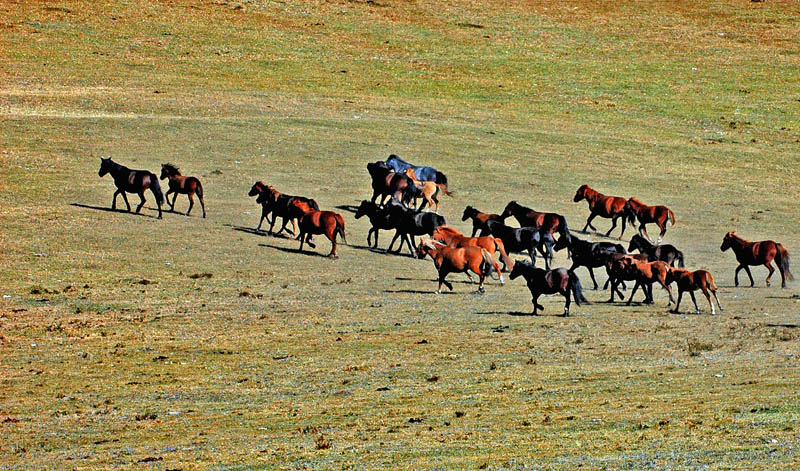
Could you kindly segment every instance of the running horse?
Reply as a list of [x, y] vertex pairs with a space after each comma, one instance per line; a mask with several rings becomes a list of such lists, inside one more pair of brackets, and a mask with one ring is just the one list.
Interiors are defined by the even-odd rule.
[[577, 203], [585, 199], [588, 203], [590, 211], [590, 215], [583, 229], [584, 233], [588, 227], [597, 232], [597, 229], [591, 223], [596, 216], [612, 219], [612, 226], [605, 235], [607, 238], [616, 227], [618, 218], [622, 218], [622, 229], [619, 238], [621, 239], [624, 234], [626, 227], [625, 211], [627, 200], [622, 197], [604, 195], [585, 184], [580, 186], [572, 200]]
[[[193, 195], [196, 194], [201, 205], [203, 213], [203, 218], [206, 218], [206, 214], [203, 197], [203, 188], [201, 182], [196, 177], [190, 176], [182, 176], [178, 167], [168, 163], [162, 165], [162, 169], [160, 177], [161, 181], [168, 177], [168, 183], [169, 189], [165, 195], [166, 200], [170, 207], [170, 211], [174, 211], [174, 207], [178, 194], [186, 194], [189, 200], [189, 207], [185, 216], [189, 216], [194, 204], [194, 200]], [[169, 201], [169, 197], [170, 193], [174, 193], [171, 204]]]
[[717, 296], [717, 287], [711, 274], [705, 270], [690, 271], [682, 268], [675, 268], [671, 266], [667, 268], [670, 270], [671, 278], [670, 282], [675, 281], [678, 287], [678, 296], [673, 313], [679, 313], [679, 307], [683, 293], [688, 290], [696, 309], [696, 313], [700, 315], [700, 309], [695, 298], [694, 291], [701, 290], [710, 305], [712, 316], [716, 313], [710, 298], [709, 291], [714, 297], [721, 312], [724, 311]]
[[674, 226], [675, 224], [675, 216], [672, 210], [663, 205], [649, 206], [634, 198], [629, 198], [626, 204], [625, 210], [629, 221], [631, 225], [635, 225], [637, 218], [640, 224], [639, 229], [640, 234], [650, 239], [645, 226], [649, 223], [656, 223], [661, 231], [656, 243], [660, 244], [666, 232], [666, 225], [668, 221]]
[[446, 175], [432, 167], [426, 166], [416, 166], [405, 161], [395, 154], [392, 154], [386, 159], [385, 164], [396, 172], [401, 173], [408, 169], [412, 169], [420, 180], [428, 181], [432, 181], [436, 183], [441, 184], [447, 187], [448, 184]]
[[494, 220], [502, 223], [503, 219], [500, 215], [496, 214], [484, 213], [471, 206], [467, 206], [464, 211], [462, 217], [462, 221], [466, 221], [468, 219], [472, 219], [473, 228], [472, 237], [474, 237], [478, 231], [484, 231], [488, 230], [487, 223], [490, 220]]
[[539, 212], [527, 207], [520, 205], [515, 201], [511, 201], [506, 206], [500, 216], [504, 220], [510, 216], [512, 216], [517, 220], [521, 227], [538, 227], [543, 236], [543, 241], [547, 249], [549, 259], [553, 260], [553, 254], [552, 247], [555, 242], [553, 235], [556, 231], [563, 237], [570, 237], [569, 231], [565, 217], [556, 213]]
[[373, 191], [371, 202], [375, 202], [378, 196], [381, 196], [379, 203], [381, 206], [388, 195], [402, 204], [407, 206], [411, 204], [417, 190], [412, 180], [407, 176], [401, 173], [394, 171], [383, 162], [379, 161], [367, 164], [367, 169], [372, 181], [371, 184]]
[[300, 232], [298, 238], [300, 242], [299, 250], [301, 253], [305, 242], [314, 249], [315, 245], [311, 240], [311, 236], [315, 234], [323, 234], [331, 241], [332, 245], [331, 251], [327, 256], [331, 258], [338, 258], [336, 236], [339, 235], [344, 243], [347, 243], [345, 235], [345, 224], [341, 215], [331, 211], [320, 211], [312, 208], [308, 203], [298, 200], [293, 200], [291, 204], [295, 208], [302, 214], [298, 225]]
[[775, 270], [771, 263], [774, 259], [780, 272], [782, 280], [781, 287], [786, 289], [786, 280], [794, 280], [789, 268], [789, 253], [781, 244], [770, 240], [755, 242], [748, 241], [737, 235], [734, 230], [725, 235], [720, 249], [724, 252], [730, 247], [735, 254], [739, 265], [735, 271], [735, 286], [739, 286], [738, 275], [741, 270], [745, 270], [751, 282], [751, 288], [755, 284], [749, 268], [750, 265], [765, 265], [769, 271], [765, 284], [770, 287], [770, 280]]
[[435, 204], [435, 212], [438, 214], [440, 202], [439, 204], [438, 194], [441, 193], [448, 196], [452, 196], [452, 193], [448, 191], [446, 185], [429, 181], [422, 181], [418, 180], [413, 169], [409, 168], [402, 172], [410, 178], [416, 187], [419, 193], [414, 195], [415, 204], [416, 204], [416, 200], [419, 196], [423, 196], [423, 201], [417, 209], [420, 210], [424, 209], [426, 204], [433, 209]]
[[452, 227], [443, 225], [436, 228], [433, 233], [433, 239], [452, 247], [458, 247], [477, 246], [486, 249], [493, 257], [495, 252], [499, 252], [501, 261], [503, 262], [503, 269], [506, 271], [513, 267], [513, 261], [508, 255], [505, 249], [503, 241], [492, 236], [472, 237], [468, 237], [460, 233]]
[[581, 305], [581, 303], [591, 304], [583, 295], [579, 279], [575, 273], [565, 268], [559, 268], [552, 270], [537, 268], [526, 261], [517, 261], [509, 276], [512, 280], [520, 276], [525, 278], [532, 297], [533, 309], [533, 315], [537, 315], [539, 309], [544, 310], [543, 306], [538, 303], [538, 298], [543, 294], [560, 294], [566, 298], [563, 316], [568, 316], [572, 293], [574, 296], [576, 304]]
[[114, 194], [112, 204], [112, 209], [116, 211], [116, 200], [118, 195], [121, 194], [129, 212], [132, 210], [126, 196], [126, 192], [139, 194], [141, 202], [137, 207], [135, 212], [138, 214], [146, 201], [143, 193], [149, 188], [155, 197], [158, 208], [158, 218], [162, 219], [162, 213], [161, 206], [164, 201], [164, 196], [161, 189], [156, 175], [146, 170], [133, 170], [115, 162], [109, 158], [107, 159], [101, 158], [101, 164], [98, 174], [101, 178], [109, 172], [112, 176], [117, 189]]
[[474, 246], [470, 247], [454, 248], [428, 238], [422, 238], [416, 252], [416, 258], [423, 259], [430, 254], [438, 271], [438, 288], [435, 294], [440, 294], [442, 285], [446, 285], [450, 291], [454, 290], [452, 284], [445, 279], [449, 273], [467, 273], [471, 271], [479, 276], [478, 293], [483, 294], [485, 290], [484, 285], [485, 278], [491, 274], [492, 268], [496, 269], [502, 285], [502, 278], [499, 267], [489, 252], [482, 248]]
[[[293, 228], [292, 235], [295, 235], [297, 231], [296, 221], [298, 218], [296, 209], [293, 209], [292, 202], [298, 200], [307, 203], [311, 209], [319, 210], [319, 206], [315, 200], [306, 197], [289, 195], [279, 192], [275, 188], [260, 181], [258, 181], [253, 184], [247, 196], [257, 196], [256, 202], [262, 206], [262, 213], [256, 231], [260, 231], [262, 223], [266, 219], [270, 224], [270, 228], [268, 232], [272, 234], [278, 216], [283, 218], [283, 224], [278, 234], [288, 229], [287, 224], [291, 221]], [[271, 212], [273, 216], [271, 223], [268, 217]]]

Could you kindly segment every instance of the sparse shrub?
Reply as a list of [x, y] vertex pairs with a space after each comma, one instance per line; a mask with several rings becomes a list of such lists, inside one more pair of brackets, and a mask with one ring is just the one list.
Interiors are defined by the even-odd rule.
[[687, 349], [690, 357], [694, 357], [699, 356], [701, 351], [710, 351], [714, 348], [712, 344], [699, 341], [697, 338], [688, 338], [687, 341]]

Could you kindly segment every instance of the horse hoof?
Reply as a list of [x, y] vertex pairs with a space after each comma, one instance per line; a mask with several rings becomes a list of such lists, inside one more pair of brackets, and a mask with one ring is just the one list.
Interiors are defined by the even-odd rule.
[[440, 290], [436, 290], [434, 294], [440, 295], [441, 293], [441, 291]]

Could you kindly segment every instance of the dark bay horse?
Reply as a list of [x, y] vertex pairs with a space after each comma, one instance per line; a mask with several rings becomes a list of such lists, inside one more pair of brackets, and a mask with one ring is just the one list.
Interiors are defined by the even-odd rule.
[[546, 270], [535, 267], [526, 261], [517, 261], [509, 276], [512, 280], [520, 276], [524, 277], [532, 296], [533, 310], [533, 315], [537, 315], [539, 309], [545, 310], [543, 306], [538, 303], [538, 298], [543, 294], [554, 294], [558, 293], [565, 297], [566, 301], [562, 316], [568, 316], [571, 300], [570, 295], [574, 294], [575, 302], [580, 306], [582, 302], [590, 305], [588, 300], [583, 296], [580, 281], [575, 273], [564, 268], [559, 268], [552, 270]]
[[639, 229], [639, 233], [649, 239], [645, 226], [649, 223], [656, 223], [661, 231], [656, 243], [660, 243], [666, 232], [666, 225], [668, 221], [674, 226], [675, 224], [675, 216], [672, 210], [664, 206], [659, 205], [655, 206], [649, 206], [634, 198], [629, 198], [626, 204], [626, 212], [629, 221], [633, 226], [638, 218], [640, 224]]
[[344, 243], [347, 243], [345, 235], [345, 224], [341, 215], [331, 211], [320, 211], [312, 208], [305, 202], [298, 200], [293, 200], [292, 205], [300, 211], [304, 215], [300, 218], [299, 227], [300, 233], [298, 237], [300, 241], [299, 251], [302, 252], [304, 243], [306, 243], [313, 248], [315, 247], [311, 240], [311, 236], [315, 234], [323, 234], [331, 241], [332, 245], [331, 251], [327, 257], [338, 258], [336, 236], [339, 235]]
[[[378, 243], [378, 239], [379, 229], [388, 230], [395, 229], [395, 221], [392, 217], [388, 208], [378, 206], [377, 204], [366, 200], [362, 200], [355, 214], [355, 220], [365, 216], [368, 218], [372, 226], [368, 232], [367, 237], [367, 245], [377, 249]], [[371, 238], [374, 233], [374, 244], [371, 244]]]
[[579, 202], [584, 199], [588, 202], [590, 213], [583, 231], [585, 232], [587, 227], [593, 230], [598, 230], [590, 223], [596, 216], [612, 219], [612, 226], [605, 235], [608, 237], [617, 225], [617, 219], [622, 218], [622, 229], [619, 237], [621, 239], [624, 234], [626, 227], [625, 209], [627, 201], [625, 198], [616, 196], [607, 196], [599, 193], [584, 183], [577, 191], [573, 199], [574, 202]]
[[[511, 201], [506, 206], [501, 214], [501, 218], [505, 219], [512, 215], [517, 220], [521, 227], [539, 227], [543, 235], [549, 235], [549, 239], [554, 242], [553, 234], [557, 232], [563, 237], [569, 237], [570, 235], [565, 217], [556, 213], [539, 212], [527, 207], [520, 205], [515, 201]], [[552, 245], [547, 245], [548, 257], [552, 260], [553, 256], [552, 249]]]
[[[186, 194], [189, 200], [189, 207], [186, 214], [188, 217], [194, 205], [194, 200], [193, 195], [196, 194], [201, 205], [204, 219], [206, 215], [203, 196], [203, 188], [200, 180], [192, 176], [182, 176], [178, 168], [170, 163], [162, 164], [162, 169], [160, 177], [161, 181], [168, 177], [168, 184], [169, 188], [165, 195], [167, 203], [170, 204], [170, 211], [174, 211], [175, 202], [178, 194]], [[174, 193], [171, 204], [169, 201], [169, 197], [170, 193]]]
[[438, 271], [438, 280], [439, 284], [436, 293], [440, 294], [443, 283], [451, 292], [454, 286], [445, 279], [449, 273], [467, 273], [471, 271], [479, 276], [479, 284], [478, 293], [485, 293], [484, 284], [485, 278], [491, 274], [493, 267], [497, 272], [502, 285], [503, 281], [499, 267], [491, 255], [485, 249], [478, 247], [470, 247], [454, 248], [431, 239], [423, 238], [416, 251], [416, 258], [423, 259], [430, 254]]
[[462, 221], [466, 221], [468, 219], [472, 219], [473, 228], [472, 237], [474, 237], [478, 231], [487, 231], [486, 225], [487, 221], [494, 220], [502, 223], [504, 220], [500, 215], [481, 212], [471, 206], [467, 206], [464, 211], [462, 217]]
[[554, 246], [554, 250], [557, 251], [567, 248], [572, 260], [572, 265], [568, 270], [573, 271], [580, 266], [587, 267], [594, 285], [596, 291], [598, 287], [592, 268], [598, 268], [605, 265], [607, 258], [604, 254], [606, 252], [612, 252], [622, 254], [627, 254], [622, 245], [609, 242], [591, 242], [580, 239], [576, 236], [572, 235], [571, 237], [560, 237]]
[[[606, 285], [610, 287], [611, 295], [608, 302], [614, 302], [615, 293], [619, 295], [620, 299], [624, 301], [624, 295], [619, 289], [620, 284], [625, 288], [625, 281], [635, 281], [637, 277], [637, 272], [629, 268], [631, 266], [622, 260], [630, 259], [642, 262], [648, 262], [649, 260], [646, 254], [634, 254], [628, 255], [602, 250], [597, 250], [598, 254], [606, 258], [606, 270], [608, 277]], [[647, 292], [645, 294], [647, 298]]]
[[[319, 210], [319, 206], [316, 201], [310, 198], [299, 196], [287, 195], [279, 192], [271, 186], [267, 185], [260, 181], [256, 181], [250, 190], [247, 196], [257, 196], [256, 202], [262, 206], [262, 213], [256, 231], [260, 231], [261, 226], [265, 218], [270, 224], [269, 233], [272, 233], [277, 217], [283, 217], [283, 223], [281, 229], [277, 232], [280, 233], [284, 230], [288, 230], [287, 225], [290, 221], [293, 226], [292, 234], [295, 235], [297, 229], [296, 225], [297, 211], [291, 203], [296, 200], [307, 203], [312, 209]], [[268, 216], [271, 212], [273, 216], [271, 223]]]
[[715, 310], [710, 298], [709, 291], [713, 295], [721, 312], [723, 309], [716, 294], [717, 287], [711, 274], [705, 270], [701, 270], [691, 271], [679, 268], [669, 267], [672, 279], [675, 281], [678, 287], [678, 296], [673, 313], [679, 313], [679, 307], [683, 293], [687, 291], [689, 292], [696, 309], [696, 313], [699, 314], [700, 310], [694, 294], [694, 290], [701, 290], [707, 299], [711, 309], [711, 314], [715, 315]]
[[454, 247], [461, 247], [476, 246], [481, 247], [488, 251], [493, 257], [496, 251], [500, 254], [500, 258], [504, 266], [504, 270], [509, 270], [513, 265], [513, 261], [508, 255], [502, 240], [492, 236], [472, 237], [468, 237], [460, 233], [450, 226], [439, 226], [434, 231], [432, 235], [434, 240], [444, 243], [449, 246]]
[[101, 158], [101, 164], [98, 174], [101, 178], [109, 172], [112, 176], [117, 189], [114, 194], [112, 204], [112, 209], [116, 210], [116, 201], [117, 195], [121, 194], [129, 212], [131, 208], [126, 196], [126, 192], [135, 193], [139, 195], [141, 201], [135, 210], [138, 214], [146, 201], [143, 193], [149, 188], [155, 197], [158, 208], [158, 218], [162, 219], [162, 213], [161, 206], [164, 201], [164, 197], [162, 192], [156, 175], [146, 170], [133, 170], [117, 163], [110, 159]]
[[542, 255], [545, 260], [546, 267], [549, 268], [549, 261], [547, 255], [548, 244], [552, 247], [552, 242], [549, 235], [542, 235], [541, 229], [537, 227], [525, 227], [517, 228], [508, 226], [496, 220], [489, 220], [480, 234], [482, 236], [490, 235], [501, 240], [505, 248], [508, 253], [528, 253], [531, 259], [531, 263], [535, 265], [536, 258], [535, 251], [538, 250]]
[[640, 234], [636, 234], [632, 238], [629, 244], [628, 251], [631, 252], [637, 249], [640, 253], [648, 255], [649, 261], [663, 261], [674, 267], [676, 260], [679, 267], [684, 268], [684, 254], [673, 245], [669, 244], [655, 245], [650, 242]]
[[386, 160], [386, 164], [397, 173], [401, 173], [410, 168], [413, 170], [417, 178], [424, 181], [431, 181], [442, 185], [446, 188], [448, 184], [447, 181], [447, 177], [441, 172], [432, 167], [426, 166], [416, 166], [405, 161], [395, 154], [391, 154]]
[[385, 252], [389, 252], [398, 238], [401, 237], [400, 245], [396, 253], [400, 253], [404, 242], [408, 244], [412, 257], [415, 249], [415, 243], [414, 236], [428, 235], [432, 235], [436, 228], [446, 223], [444, 217], [435, 213], [418, 211], [404, 206], [397, 202], [390, 200], [387, 206], [393, 226], [396, 231], [394, 236]]
[[739, 265], [735, 271], [735, 286], [739, 286], [738, 275], [741, 269], [745, 270], [751, 282], [751, 288], [755, 284], [749, 268], [750, 265], [765, 265], [769, 271], [765, 284], [770, 287], [770, 280], [775, 270], [771, 263], [774, 259], [781, 274], [782, 288], [786, 288], [786, 280], [794, 280], [789, 268], [789, 253], [781, 244], [770, 240], [755, 242], [748, 241], [738, 236], [734, 230], [726, 234], [720, 247], [723, 252], [731, 248], [735, 254]]
[[418, 191], [411, 178], [401, 173], [394, 171], [383, 162], [379, 162], [367, 163], [367, 169], [372, 181], [371, 182], [373, 193], [371, 200], [373, 203], [379, 195], [381, 196], [379, 204], [383, 205], [387, 196], [392, 197], [402, 204], [407, 206], [411, 205], [415, 195]]

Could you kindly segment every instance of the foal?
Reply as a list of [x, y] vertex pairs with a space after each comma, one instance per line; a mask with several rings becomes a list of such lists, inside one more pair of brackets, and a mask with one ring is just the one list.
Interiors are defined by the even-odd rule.
[[[194, 204], [194, 200], [193, 195], [196, 194], [201, 204], [204, 219], [206, 216], [203, 197], [203, 188], [201, 182], [195, 176], [182, 176], [178, 168], [171, 164], [167, 163], [162, 165], [162, 169], [160, 177], [161, 181], [168, 177], [168, 184], [169, 188], [165, 195], [166, 200], [170, 205], [170, 211], [174, 211], [174, 207], [178, 194], [187, 194], [189, 201], [189, 207], [185, 216], [189, 216]], [[170, 193], [174, 193], [171, 204], [169, 201], [169, 197]]]
[[700, 289], [708, 300], [711, 310], [711, 314], [715, 315], [715, 310], [709, 295], [709, 290], [713, 295], [721, 312], [723, 310], [716, 293], [717, 289], [712, 276], [708, 271], [704, 270], [691, 271], [679, 268], [669, 267], [672, 279], [678, 284], [678, 297], [673, 313], [679, 313], [679, 307], [684, 290], [689, 292], [696, 309], [696, 313], [699, 314], [700, 310], [693, 291]]
[[668, 221], [674, 226], [675, 224], [675, 216], [673, 212], [665, 206], [660, 205], [654, 206], [649, 206], [634, 198], [629, 198], [626, 204], [625, 210], [628, 216], [629, 221], [633, 226], [638, 218], [640, 224], [639, 229], [639, 233], [645, 236], [649, 239], [645, 226], [649, 223], [656, 223], [661, 231], [657, 239], [656, 243], [660, 243], [666, 232], [666, 225]]
[[792, 280], [793, 276], [789, 269], [789, 253], [781, 244], [770, 240], [755, 242], [748, 241], [738, 236], [734, 230], [725, 235], [721, 247], [723, 252], [731, 248], [735, 254], [739, 264], [735, 272], [735, 286], [739, 286], [738, 275], [741, 269], [745, 270], [751, 282], [751, 288], [755, 285], [748, 265], [765, 265], [769, 271], [765, 284], [770, 287], [770, 280], [775, 270], [771, 262], [775, 260], [782, 278], [781, 288], [786, 288], [786, 280]]
[[[435, 211], [438, 215], [439, 207], [438, 193], [441, 191], [444, 195], [452, 196], [451, 192], [448, 191], [446, 185], [441, 184], [430, 181], [421, 181], [417, 179], [413, 169], [409, 168], [404, 171], [404, 174], [410, 178], [421, 194], [424, 200], [417, 209], [420, 210], [424, 209], [426, 204], [431, 208], [435, 206]], [[418, 195], [414, 195], [415, 205]]]
[[558, 293], [565, 297], [566, 301], [562, 316], [568, 316], [571, 301], [570, 294], [574, 295], [576, 304], [581, 305], [581, 301], [590, 305], [588, 300], [583, 296], [580, 281], [575, 273], [564, 268], [559, 268], [552, 270], [548, 270], [537, 268], [526, 261], [516, 261], [509, 278], [513, 280], [522, 275], [525, 279], [532, 296], [533, 310], [533, 315], [537, 315], [539, 309], [545, 310], [543, 306], [538, 303], [538, 298], [543, 294], [553, 294]]
[[443, 283], [450, 291], [454, 290], [452, 284], [444, 279], [450, 273], [467, 273], [471, 271], [479, 276], [479, 284], [478, 293], [482, 294], [485, 292], [484, 283], [486, 276], [490, 275], [494, 267], [503, 282], [499, 267], [491, 255], [485, 249], [478, 247], [453, 248], [428, 238], [422, 238], [416, 252], [416, 258], [423, 259], [429, 254], [432, 258], [438, 271], [438, 288], [435, 294], [440, 294]]
[[434, 230], [433, 235], [434, 240], [444, 243], [449, 246], [454, 247], [459, 247], [476, 246], [485, 248], [493, 257], [496, 251], [500, 253], [500, 258], [503, 263], [505, 272], [513, 266], [513, 262], [507, 254], [504, 245], [503, 241], [492, 236], [472, 237], [465, 236], [450, 226], [439, 226]]

